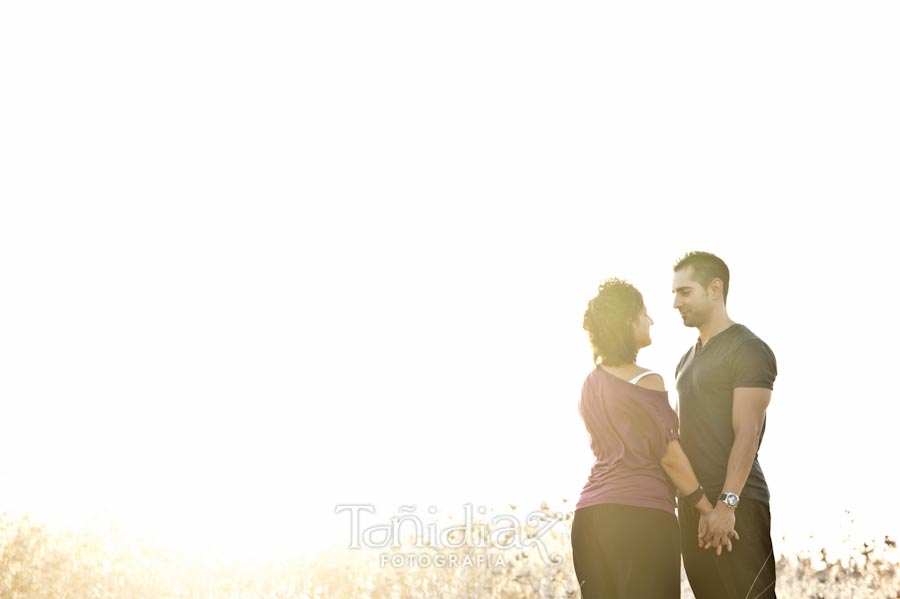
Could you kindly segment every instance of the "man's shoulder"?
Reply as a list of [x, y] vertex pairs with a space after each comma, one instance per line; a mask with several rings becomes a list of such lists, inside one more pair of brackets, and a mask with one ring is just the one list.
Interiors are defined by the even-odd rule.
[[749, 341], [758, 341], [764, 344], [766, 343], [745, 325], [740, 324], [733, 325], [732, 343], [735, 347], [743, 344]]
[[687, 349], [682, 356], [680, 360], [681, 361], [683, 362], [686, 358], [688, 358], [690, 354], [694, 351], [695, 347], [693, 345]]
[[740, 324], [736, 324], [730, 347], [729, 355], [736, 359], [739, 356], [747, 356], [748, 354], [766, 356], [770, 359], [774, 360], [774, 352], [766, 342], [744, 325]]
[[676, 368], [676, 371], [680, 370], [694, 350], [696, 346], [691, 346], [681, 357]]

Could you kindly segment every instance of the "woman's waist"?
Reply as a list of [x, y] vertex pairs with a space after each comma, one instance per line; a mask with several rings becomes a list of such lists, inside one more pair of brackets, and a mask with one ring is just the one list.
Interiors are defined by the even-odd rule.
[[582, 495], [589, 492], [596, 496], [623, 497], [669, 498], [674, 501], [676, 489], [660, 467], [656, 468], [629, 468], [619, 467], [610, 469], [594, 468], [583, 489]]
[[608, 480], [643, 479], [645, 478], [665, 481], [669, 480], [660, 464], [653, 462], [631, 462], [621, 460], [611, 463], [605, 463], [601, 461], [595, 462], [591, 469], [589, 480]]

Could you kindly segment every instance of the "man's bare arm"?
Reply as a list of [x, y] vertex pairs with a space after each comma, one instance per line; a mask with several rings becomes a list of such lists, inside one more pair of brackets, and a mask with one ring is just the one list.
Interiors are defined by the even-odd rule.
[[[723, 493], [732, 493], [740, 495], [745, 485], [757, 453], [766, 410], [771, 398], [771, 389], [742, 387], [734, 389], [732, 423], [735, 436], [728, 463]], [[701, 543], [704, 547], [716, 547], [718, 555], [721, 551], [721, 546], [727, 538], [729, 530], [733, 530], [735, 522], [735, 514], [721, 502], [716, 502], [716, 507], [708, 517], [706, 530], [702, 536]]]
[[723, 493], [732, 493], [740, 495], [745, 485], [757, 453], [766, 411], [771, 399], [771, 390], [764, 388], [739, 387], [734, 389], [732, 423], [735, 437], [729, 458]]

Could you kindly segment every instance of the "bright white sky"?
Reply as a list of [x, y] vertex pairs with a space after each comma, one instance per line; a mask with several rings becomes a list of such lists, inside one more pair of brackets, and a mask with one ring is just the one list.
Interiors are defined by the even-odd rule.
[[462, 504], [535, 507], [542, 500], [575, 502], [593, 461], [576, 405], [592, 356], [580, 319], [600, 280], [624, 276], [641, 289], [656, 326], [639, 363], [665, 374], [671, 389], [675, 362], [696, 338], [671, 307], [671, 264], [688, 249], [717, 252], [731, 267], [730, 315], [762, 336], [776, 352], [779, 368], [761, 459], [772, 490], [773, 534], [835, 539], [849, 531], [849, 509], [861, 535], [900, 534], [900, 516], [891, 501], [900, 397], [890, 376], [897, 360], [897, 221], [888, 214], [900, 191], [900, 103], [898, 9], [891, 3], [627, 4], [499, 2], [176, 3], [13, 3], [0, 8], [0, 393], [4, 426], [0, 439], [0, 510], [69, 524], [103, 513], [131, 531], [194, 545], [294, 549], [349, 535], [345, 517], [332, 514], [337, 503], [376, 503], [381, 524], [402, 504], [433, 505], [461, 514]]

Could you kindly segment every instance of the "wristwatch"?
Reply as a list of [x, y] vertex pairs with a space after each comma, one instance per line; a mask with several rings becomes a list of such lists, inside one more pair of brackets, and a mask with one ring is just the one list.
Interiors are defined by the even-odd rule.
[[719, 498], [719, 501], [722, 501], [729, 509], [733, 510], [737, 509], [740, 500], [739, 496], [733, 493], [722, 493]]

